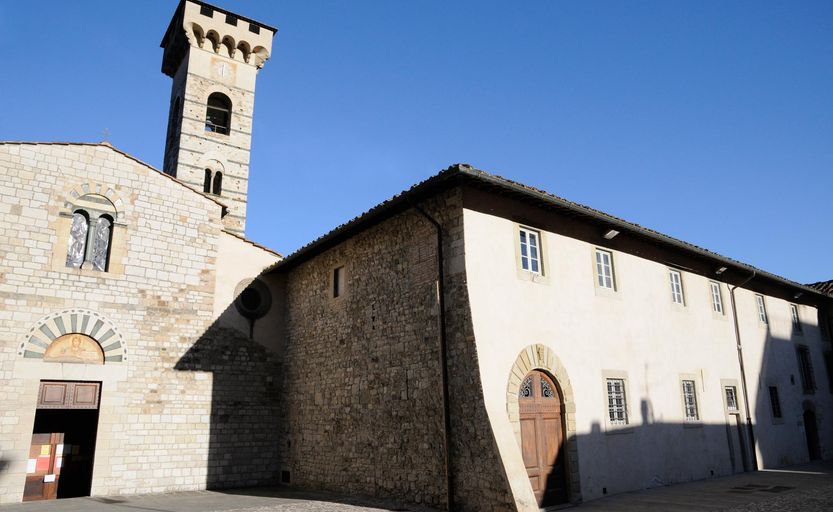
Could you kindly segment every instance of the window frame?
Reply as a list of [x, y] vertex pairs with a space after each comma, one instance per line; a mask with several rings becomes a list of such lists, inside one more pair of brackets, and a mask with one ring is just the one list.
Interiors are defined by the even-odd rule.
[[[533, 276], [545, 276], [545, 266], [543, 262], [544, 254], [541, 231], [524, 225], [518, 225], [516, 231], [515, 245], [518, 256], [518, 265], [520, 271]], [[530, 234], [537, 241], [534, 247], [537, 251], [537, 256], [533, 259], [529, 253], [532, 251], [528, 250], [530, 246], [529, 240], [531, 239]], [[533, 270], [533, 261], [538, 265], [538, 270]], [[528, 260], [527, 266], [530, 268], [524, 268], [524, 259]], [[525, 245], [527, 249], [525, 256], [524, 252]], [[526, 239], [526, 244], [524, 241], [524, 236]]]
[[[607, 292], [617, 292], [619, 288], [616, 277], [616, 268], [613, 251], [595, 246], [593, 254], [593, 261], [595, 272], [595, 287], [600, 290]], [[607, 255], [608, 261], [606, 266], [609, 271], [609, 275], [605, 275], [603, 271], [605, 267], [603, 259], [600, 262], [600, 255], [602, 258]], [[608, 286], [603, 282], [609, 279], [610, 285]]]
[[[725, 384], [724, 383], [723, 388], [724, 398], [726, 410], [731, 413], [736, 413], [740, 411], [740, 402], [738, 396], [737, 389], [737, 385]], [[732, 396], [730, 400], [730, 390]]]
[[[685, 294], [682, 273], [681, 271], [673, 268], [668, 268], [668, 275], [671, 288], [671, 292], [672, 304], [682, 307], [686, 306]], [[675, 283], [674, 276], [677, 275], [677, 280]], [[678, 295], [680, 300], [676, 300]], [[679, 290], [675, 289], [677, 286]]]
[[725, 309], [722, 296], [722, 288], [719, 282], [713, 280], [709, 280], [709, 292], [711, 299], [712, 313], [721, 317], [725, 315]]
[[763, 326], [768, 325], [768, 321], [769, 319], [766, 307], [765, 299], [762, 294], [755, 294], [756, 307], [757, 311], [758, 319], [758, 323]]
[[768, 391], [771, 417], [774, 423], [783, 423], [783, 409], [781, 403], [779, 390], [777, 385], [767, 385]]
[[803, 329], [800, 316], [799, 310], [797, 305], [793, 303], [789, 304], [790, 309], [791, 321], [794, 334], [803, 335]]
[[[700, 411], [700, 403], [697, 391], [697, 387], [698, 381], [695, 377], [686, 375], [680, 377], [680, 393], [683, 410], [683, 414], [684, 424], [691, 425], [701, 424], [702, 419], [702, 415]], [[692, 397], [694, 416], [690, 416], [689, 412], [691, 408], [689, 403], [688, 396]], [[687, 393], [686, 386], [687, 383], [691, 383], [691, 393]]]
[[[219, 91], [213, 91], [207, 98], [205, 104], [205, 132], [226, 136], [230, 136], [232, 129], [232, 121], [233, 103], [229, 96]], [[212, 109], [215, 115], [220, 114], [225, 116], [226, 124], [219, 124], [212, 121]], [[211, 104], [213, 98], [221, 102], [225, 104], [221, 106]]]
[[799, 372], [801, 378], [802, 390], [803, 394], [808, 395], [816, 394], [817, 386], [815, 380], [813, 366], [809, 346], [801, 344], [796, 346], [796, 353]]
[[347, 265], [344, 263], [339, 263], [331, 266], [330, 269], [328, 283], [328, 294], [331, 299], [337, 302], [340, 301], [346, 297], [348, 292], [347, 285]]
[[[629, 380], [627, 372], [619, 370], [602, 370], [601, 375], [600, 398], [602, 402], [604, 409], [603, 415], [604, 419], [604, 427], [606, 434], [625, 434], [634, 432], [634, 426], [632, 422], [632, 406], [630, 401], [629, 384]], [[610, 419], [610, 397], [608, 386], [608, 381], [617, 381], [621, 382], [622, 388], [624, 423]]]

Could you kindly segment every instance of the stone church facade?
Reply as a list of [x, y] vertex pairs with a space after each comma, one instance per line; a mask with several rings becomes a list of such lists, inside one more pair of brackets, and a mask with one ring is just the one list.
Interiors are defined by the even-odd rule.
[[282, 484], [374, 496], [456, 510], [528, 510], [642, 488], [833, 457], [833, 351], [830, 322], [833, 298], [825, 286], [805, 286], [547, 193], [464, 165], [455, 165], [386, 201], [285, 258], [244, 238], [255, 77], [268, 58], [275, 28], [200, 1], [182, 0], [163, 39], [163, 72], [173, 79], [164, 168], [161, 172], [107, 144], [0, 142], [0, 231], [5, 241], [0, 254], [0, 503], [84, 495], [109, 495]]

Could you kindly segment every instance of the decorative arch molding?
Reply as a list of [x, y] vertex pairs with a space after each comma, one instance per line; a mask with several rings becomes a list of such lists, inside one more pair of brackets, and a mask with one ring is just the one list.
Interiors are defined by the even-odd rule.
[[19, 346], [18, 355], [26, 359], [35, 360], [43, 360], [46, 351], [54, 341], [69, 334], [81, 334], [94, 340], [100, 347], [103, 354], [104, 364], [127, 362], [127, 351], [122, 334], [113, 323], [98, 313], [90, 310], [80, 309], [68, 309], [60, 312], [47, 315], [37, 322], [27, 333], [24, 339]]
[[119, 194], [110, 186], [105, 184], [94, 182], [88, 182], [75, 186], [69, 193], [63, 204], [64, 209], [61, 213], [68, 216], [71, 216], [76, 206], [77, 201], [84, 196], [91, 195], [102, 196], [112, 204], [116, 211], [115, 219], [114, 220], [116, 224], [123, 224], [125, 207], [125, 203]]
[[507, 413], [520, 451], [522, 443], [518, 395], [521, 384], [526, 375], [533, 370], [540, 370], [549, 374], [560, 388], [564, 402], [564, 411], [566, 436], [565, 443], [568, 480], [570, 491], [570, 501], [574, 503], [581, 501], [575, 414], [576, 408], [573, 390], [566, 369], [554, 351], [542, 344], [534, 344], [526, 347], [518, 355], [512, 367], [507, 384]]

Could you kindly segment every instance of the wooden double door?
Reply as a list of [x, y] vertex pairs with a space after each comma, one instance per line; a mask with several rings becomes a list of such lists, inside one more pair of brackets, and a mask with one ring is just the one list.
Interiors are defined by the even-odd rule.
[[522, 382], [519, 391], [519, 404], [522, 450], [523, 458], [532, 488], [538, 503], [541, 507], [568, 502], [566, 463], [566, 452], [564, 448], [565, 434], [565, 419], [563, 415], [563, 399], [560, 390], [554, 381], [545, 373], [536, 370], [529, 373]]
[[45, 381], [41, 383], [27, 465], [23, 501], [45, 500], [89, 495], [92, 481], [92, 469], [98, 419], [100, 384], [93, 382], [69, 382]]

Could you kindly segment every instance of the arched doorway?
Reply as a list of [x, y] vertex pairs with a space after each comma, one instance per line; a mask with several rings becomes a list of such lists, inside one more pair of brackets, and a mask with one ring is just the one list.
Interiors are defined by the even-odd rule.
[[540, 507], [568, 502], [566, 462], [566, 453], [564, 449], [565, 429], [563, 399], [561, 391], [553, 379], [540, 370], [531, 370], [521, 382], [518, 392], [518, 399], [520, 418], [522, 455], [534, 494]]
[[814, 411], [810, 409], [804, 410], [803, 419], [805, 432], [808, 451], [810, 460], [819, 460], [821, 457], [816, 418]]

